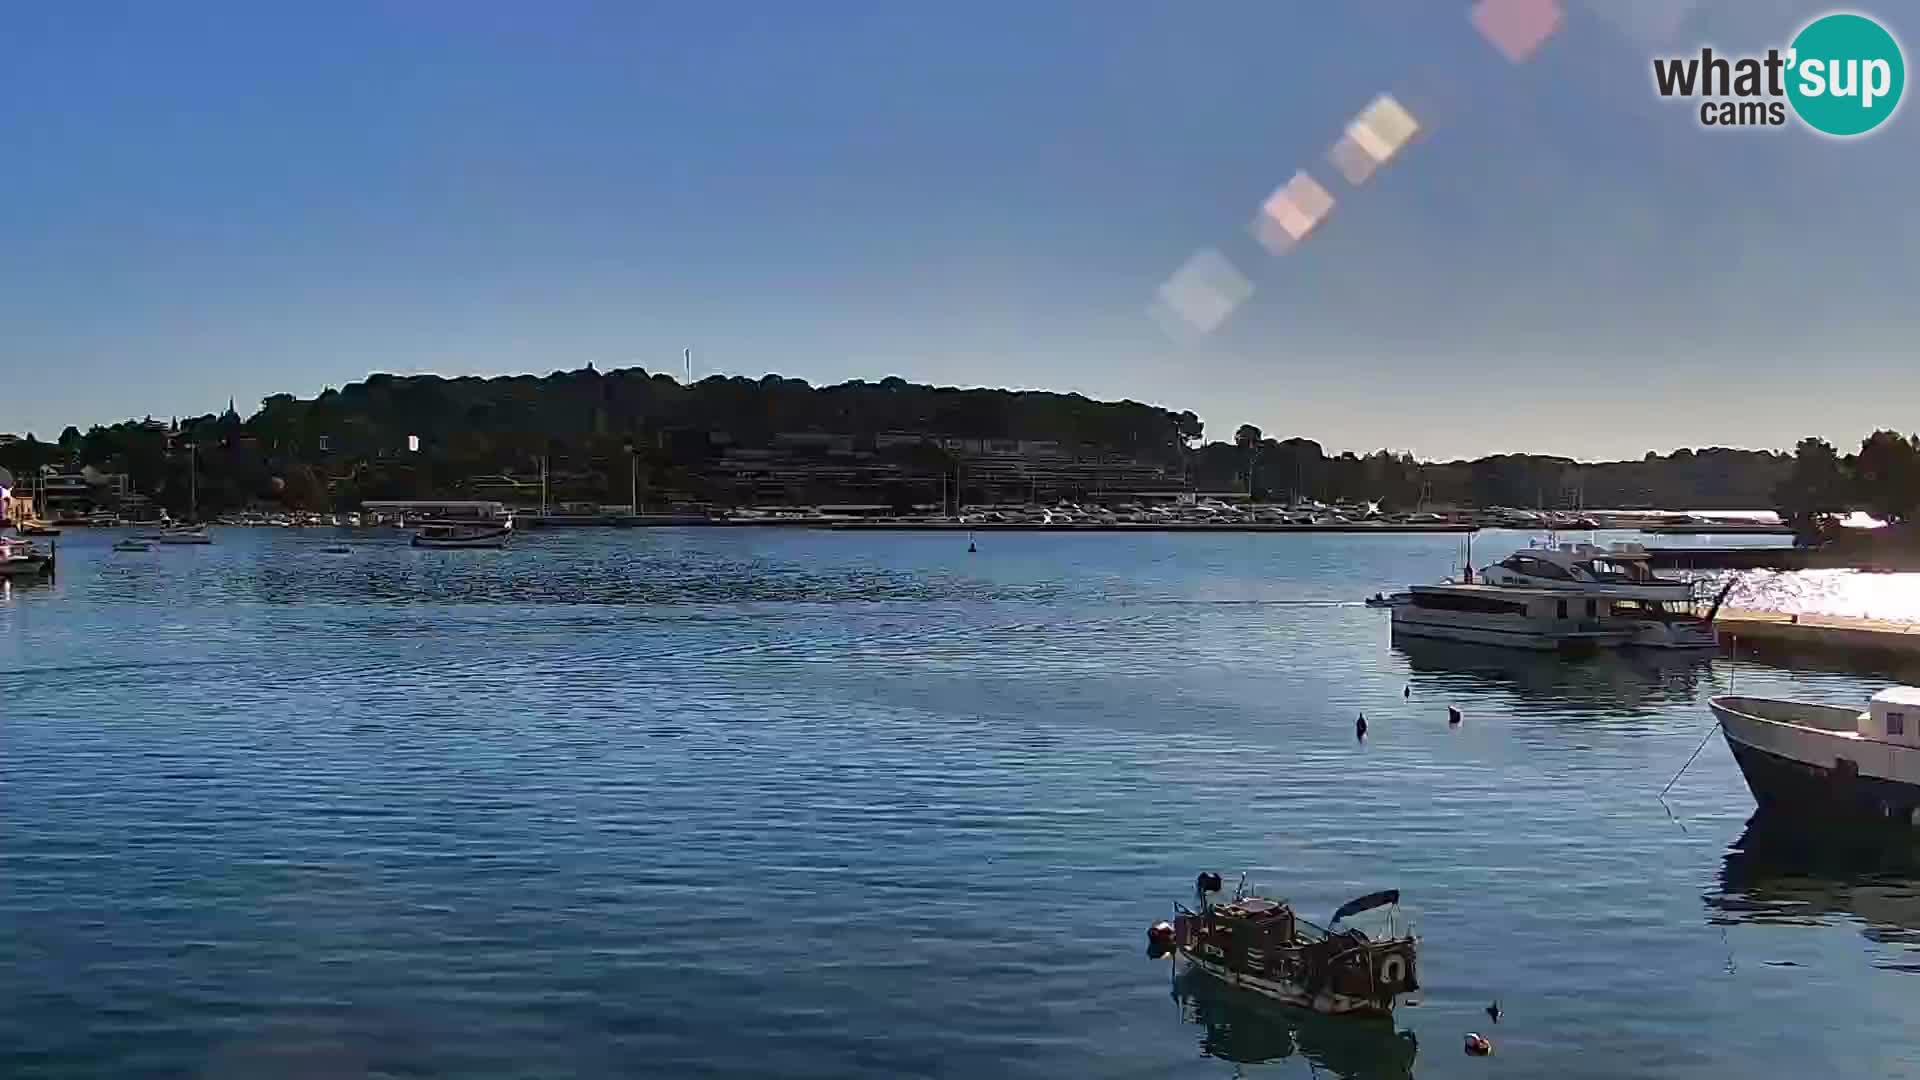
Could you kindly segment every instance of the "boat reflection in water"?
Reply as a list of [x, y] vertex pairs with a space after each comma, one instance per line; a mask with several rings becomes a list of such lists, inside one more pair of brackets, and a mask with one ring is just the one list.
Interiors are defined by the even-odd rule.
[[1300, 1053], [1319, 1071], [1350, 1080], [1411, 1077], [1418, 1044], [1412, 1031], [1398, 1031], [1390, 1019], [1382, 1017], [1332, 1017], [1289, 1006], [1226, 985], [1200, 971], [1187, 970], [1173, 980], [1173, 994], [1184, 1020], [1202, 1027], [1198, 1045], [1203, 1055], [1245, 1065], [1275, 1062]]
[[1430, 676], [1433, 689], [1492, 690], [1511, 694], [1522, 702], [1537, 702], [1560, 716], [1587, 714], [1610, 717], [1696, 701], [1701, 684], [1712, 674], [1712, 658], [1697, 651], [1661, 650], [1610, 650], [1580, 658], [1395, 635], [1391, 647], [1406, 660], [1411, 673]]
[[1721, 892], [1704, 897], [1713, 922], [1731, 924], [1817, 925], [1856, 920], [1869, 940], [1920, 949], [1920, 834], [1897, 828], [1824, 829], [1759, 812], [1725, 856], [1720, 877]]

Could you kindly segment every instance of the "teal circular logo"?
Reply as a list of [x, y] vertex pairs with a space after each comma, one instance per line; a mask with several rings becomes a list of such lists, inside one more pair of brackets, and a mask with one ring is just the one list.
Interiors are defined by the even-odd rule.
[[1821, 17], [1802, 29], [1790, 44], [1788, 96], [1795, 111], [1806, 124], [1827, 135], [1849, 137], [1868, 133], [1888, 119], [1898, 106], [1904, 86], [1904, 63], [1900, 47], [1891, 34], [1875, 20], [1857, 14], [1837, 13]]

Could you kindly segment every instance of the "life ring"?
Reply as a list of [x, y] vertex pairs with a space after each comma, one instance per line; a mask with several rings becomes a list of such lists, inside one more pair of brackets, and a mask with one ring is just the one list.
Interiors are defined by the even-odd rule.
[[1396, 986], [1404, 982], [1407, 972], [1407, 960], [1398, 952], [1386, 954], [1379, 963], [1376, 972], [1379, 983], [1386, 986]]

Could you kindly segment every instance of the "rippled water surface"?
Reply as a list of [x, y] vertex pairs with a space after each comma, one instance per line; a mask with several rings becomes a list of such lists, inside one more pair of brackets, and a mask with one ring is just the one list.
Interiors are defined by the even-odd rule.
[[[321, 553], [318, 533], [225, 530], [213, 546], [115, 555], [105, 534], [63, 537], [57, 583], [13, 590], [0, 605], [0, 1076], [1309, 1076], [1920, 1076], [1920, 892], [1914, 851], [1786, 845], [1747, 829], [1750, 797], [1716, 737], [1662, 803], [1655, 797], [1709, 730], [1705, 699], [1735, 679], [1742, 691], [1854, 703], [1887, 679], [1627, 654], [1578, 663], [1444, 645], [1401, 651], [1360, 595], [1446, 572], [1457, 544], [1446, 536], [991, 535], [866, 535], [772, 529], [533, 533], [505, 552], [418, 551], [368, 534], [348, 557]], [[1243, 871], [1321, 916], [1355, 893], [1398, 885], [1421, 935], [1424, 994], [1388, 1027], [1317, 1020], [1183, 979], [1143, 956], [1144, 932], [1204, 869]], [[1467, 1030], [1492, 1034], [1495, 1058], [1462, 1056]]]

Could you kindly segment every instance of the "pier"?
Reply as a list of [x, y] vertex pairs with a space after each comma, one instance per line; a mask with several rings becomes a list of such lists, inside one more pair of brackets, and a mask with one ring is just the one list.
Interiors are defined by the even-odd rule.
[[1864, 657], [1920, 658], [1920, 623], [1842, 616], [1781, 613], [1723, 608], [1714, 621], [1722, 642], [1762, 651], [1804, 651]]
[[1853, 565], [1847, 560], [1834, 557], [1816, 548], [1781, 546], [1757, 546], [1753, 547], [1664, 547], [1647, 549], [1650, 565], [1659, 569], [1702, 570], [1735, 570], [1758, 569], [1795, 570], [1823, 567], [1841, 567]]

